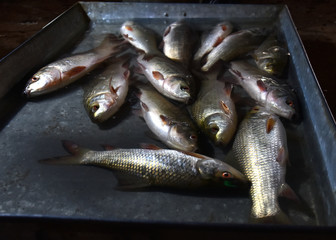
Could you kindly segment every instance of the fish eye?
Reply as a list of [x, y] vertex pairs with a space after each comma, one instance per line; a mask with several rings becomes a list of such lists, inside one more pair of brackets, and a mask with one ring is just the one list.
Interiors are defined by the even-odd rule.
[[286, 100], [286, 104], [290, 106], [290, 107], [294, 107], [294, 102], [292, 100], [288, 99]]
[[196, 140], [197, 138], [198, 137], [194, 134], [190, 135], [190, 137], [191, 140]]
[[226, 171], [222, 173], [222, 177], [225, 178], [232, 178], [232, 174], [229, 172]]
[[189, 91], [189, 87], [187, 86], [180, 86], [180, 90], [185, 91]]
[[39, 80], [39, 77], [37, 76], [33, 76], [32, 79], [33, 82], [35, 82]]
[[98, 111], [99, 107], [99, 105], [93, 105], [91, 109], [92, 112], [94, 113]]

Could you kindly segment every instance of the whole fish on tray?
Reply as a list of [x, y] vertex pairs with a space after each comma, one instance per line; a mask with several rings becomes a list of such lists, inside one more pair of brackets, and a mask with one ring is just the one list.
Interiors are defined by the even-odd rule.
[[178, 21], [171, 24], [166, 28], [163, 37], [163, 51], [166, 56], [171, 59], [175, 61], [179, 62], [183, 64], [183, 66], [188, 67], [191, 59], [194, 45], [195, 41], [195, 37], [191, 28], [186, 23], [182, 21]]
[[256, 49], [262, 42], [267, 35], [267, 30], [260, 28], [249, 28], [251, 29], [246, 29], [236, 32], [232, 33], [228, 36], [208, 54], [204, 60], [205, 63], [201, 66], [202, 71], [208, 71], [214, 64], [220, 60], [226, 61], [230, 61], [237, 57], [238, 57], [251, 51]]
[[173, 104], [159, 93], [149, 84], [145, 85], [136, 85], [139, 90], [138, 96], [140, 100], [141, 111], [141, 115], [152, 132], [163, 142], [169, 147], [179, 150], [193, 152], [197, 150], [198, 137], [197, 128], [191, 119], [186, 109], [178, 107]]
[[153, 149], [118, 149], [107, 151], [92, 151], [78, 147], [75, 143], [63, 142], [64, 147], [72, 154], [71, 156], [42, 160], [43, 163], [55, 164], [90, 165], [107, 168], [114, 171], [119, 179], [119, 183], [124, 189], [131, 188], [154, 186], [159, 186], [183, 188], [193, 188], [211, 185], [227, 186], [232, 187], [246, 183], [246, 178], [240, 172], [224, 162], [203, 155], [166, 149], [159, 149], [156, 147], [149, 147]]
[[110, 33], [102, 42], [99, 46], [89, 51], [61, 59], [51, 63], [41, 69], [29, 80], [24, 92], [29, 97], [33, 97], [57, 90], [77, 80], [92, 70], [98, 65], [113, 55], [120, 53], [120, 51], [124, 49], [126, 42], [111, 34]]
[[287, 64], [289, 54], [287, 48], [284, 44], [277, 40], [276, 35], [272, 34], [254, 51], [253, 56], [255, 60], [257, 65], [260, 69], [265, 71], [270, 74], [280, 76], [283, 72]]
[[203, 57], [204, 56], [210, 52], [222, 42], [232, 31], [233, 27], [231, 23], [227, 22], [221, 22], [216, 25], [210, 32], [205, 35], [203, 40], [200, 47], [195, 54], [193, 58], [195, 62], [199, 62]]
[[219, 80], [217, 80], [218, 71], [210, 71], [210, 72], [201, 76], [202, 77], [201, 86], [197, 98], [191, 107], [191, 115], [198, 125], [210, 138], [213, 141], [217, 144], [221, 144], [226, 145], [232, 138], [235, 132], [237, 124], [237, 115], [234, 102], [231, 98], [232, 84]]
[[90, 87], [85, 91], [84, 96], [84, 105], [92, 121], [97, 122], [102, 122], [106, 120], [110, 117], [117, 112], [124, 102], [128, 92], [129, 81], [130, 71], [128, 68], [130, 57], [126, 55], [111, 60], [108, 66], [102, 73], [95, 77], [95, 79], [90, 83]]
[[150, 82], [160, 93], [169, 98], [181, 102], [188, 103], [194, 99], [195, 95], [195, 85], [193, 77], [190, 72], [185, 69], [184, 67], [163, 55], [148, 55], [142, 54], [137, 58], [137, 62], [142, 72]]
[[234, 156], [243, 168], [243, 171], [252, 184], [250, 190], [250, 194], [252, 198], [252, 206], [251, 215], [252, 219], [261, 222], [289, 223], [289, 219], [280, 209], [277, 196], [282, 195], [293, 199], [297, 198], [295, 194], [285, 182], [286, 165], [288, 160], [288, 154], [286, 134], [285, 129], [277, 115], [269, 112], [265, 109], [257, 106], [253, 109], [241, 123], [238, 130], [234, 141], [233, 148]]
[[274, 78], [256, 67], [252, 65], [245, 60], [241, 60], [237, 61], [231, 61], [229, 70], [233, 75], [237, 81], [238, 84], [241, 85], [248, 94], [261, 105], [265, 107], [268, 110], [278, 115], [288, 119], [293, 119], [296, 113], [297, 101], [295, 96], [293, 92], [288, 85], [284, 82]]
[[157, 40], [155, 34], [152, 30], [145, 27], [133, 21], [127, 21], [122, 24], [122, 25], [120, 29], [120, 32], [124, 39], [126, 40], [136, 48], [136, 49], [141, 51], [147, 54], [163, 54], [158, 50], [157, 45]]

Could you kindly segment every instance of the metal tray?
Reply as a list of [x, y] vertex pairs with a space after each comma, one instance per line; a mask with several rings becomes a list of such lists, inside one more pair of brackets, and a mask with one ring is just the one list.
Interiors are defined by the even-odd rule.
[[[22, 96], [23, 88], [29, 77], [41, 67], [51, 61], [65, 55], [84, 51], [99, 43], [104, 33], [118, 33], [119, 27], [125, 20], [132, 19], [151, 28], [161, 34], [169, 23], [182, 18], [199, 30], [204, 30], [221, 20], [230, 20], [237, 27], [275, 25], [286, 41], [291, 54], [288, 72], [288, 81], [297, 91], [301, 106], [300, 113], [303, 119], [298, 123], [284, 122], [287, 130], [290, 162], [287, 173], [287, 181], [302, 200], [301, 204], [296, 204], [286, 200], [280, 200], [281, 207], [293, 221], [294, 226], [336, 226], [336, 220], [336, 162], [336, 129], [334, 121], [319, 86], [304, 49], [286, 6], [280, 5], [216, 5], [192, 4], [102, 3], [79, 2], [57, 18], [0, 62], [1, 81], [0, 96], [0, 217], [24, 217], [102, 220], [112, 222], [123, 222], [162, 223], [208, 225], [248, 224], [251, 204], [247, 190], [197, 191], [178, 191], [171, 189], [155, 189], [125, 192], [116, 190], [117, 180], [110, 171], [94, 167], [70, 166], [51, 166], [39, 164], [37, 160], [67, 154], [61, 145], [61, 140], [71, 140], [86, 148], [101, 149], [99, 144], [107, 144], [123, 148], [136, 148], [140, 142], [160, 143], [147, 137], [145, 123], [130, 112], [130, 103], [126, 104], [120, 113], [106, 123], [99, 125], [92, 123], [87, 115], [82, 102], [83, 88], [90, 75], [62, 90], [45, 96], [28, 100]], [[220, 159], [228, 158], [231, 150], [213, 147], [213, 155]]]

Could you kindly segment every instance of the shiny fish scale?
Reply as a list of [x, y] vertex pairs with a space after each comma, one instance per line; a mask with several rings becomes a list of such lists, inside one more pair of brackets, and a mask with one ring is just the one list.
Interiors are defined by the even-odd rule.
[[179, 152], [168, 150], [155, 150], [157, 151], [142, 149], [117, 149], [112, 151], [97, 152], [93, 151], [87, 152], [81, 162], [83, 164], [94, 165], [106, 167], [116, 171], [132, 175], [139, 178], [143, 182], [153, 185], [180, 186], [183, 187], [191, 185], [202, 185], [203, 182], [196, 169], [196, 162], [200, 159], [190, 156], [185, 156], [185, 154]]
[[[261, 116], [257, 114], [247, 119], [245, 119], [240, 126], [233, 147], [234, 154], [241, 165], [248, 178], [252, 183], [251, 194], [253, 206], [252, 207], [252, 215], [257, 218], [273, 216], [279, 212], [280, 210], [277, 198], [282, 184], [284, 184], [285, 170], [276, 160], [279, 150], [282, 146], [285, 147], [285, 151], [287, 151], [285, 130], [280, 121], [275, 115], [265, 114]], [[266, 122], [269, 117], [276, 119], [276, 123], [270, 133], [266, 133]]]

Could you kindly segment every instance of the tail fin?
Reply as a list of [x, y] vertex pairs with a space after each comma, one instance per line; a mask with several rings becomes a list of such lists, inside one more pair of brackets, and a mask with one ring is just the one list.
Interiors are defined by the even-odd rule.
[[63, 147], [72, 155], [67, 156], [52, 158], [39, 160], [40, 163], [46, 164], [65, 165], [78, 165], [82, 164], [82, 162], [84, 154], [88, 152], [89, 150], [82, 148], [79, 147], [79, 146], [72, 142], [68, 141], [62, 141]]
[[110, 56], [115, 55], [121, 52], [127, 48], [128, 42], [124, 40], [119, 38], [113, 34], [108, 34], [101, 43], [95, 50], [96, 53], [100, 55], [105, 56], [105, 55]]

